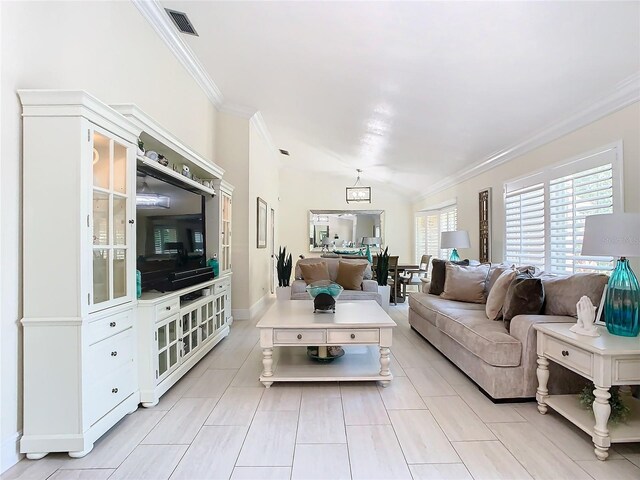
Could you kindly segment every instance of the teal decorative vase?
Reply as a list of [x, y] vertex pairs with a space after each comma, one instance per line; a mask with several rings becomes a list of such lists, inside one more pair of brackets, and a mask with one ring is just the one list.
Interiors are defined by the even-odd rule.
[[638, 335], [640, 331], [639, 315], [640, 305], [640, 286], [637, 278], [629, 266], [628, 260], [624, 257], [618, 260], [616, 267], [612, 273], [608, 283], [608, 286], [604, 309], [605, 321], [608, 331], [612, 334], [621, 336], [634, 337]]
[[460, 258], [456, 248], [454, 248], [451, 253], [449, 260], [452, 262], [456, 261], [460, 261]]
[[366, 252], [366, 256], [370, 264], [374, 263], [373, 262], [372, 255], [370, 250], [370, 246], [368, 245], [367, 244]]
[[142, 294], [142, 281], [141, 272], [138, 270], [136, 270], [136, 298], [141, 298]]

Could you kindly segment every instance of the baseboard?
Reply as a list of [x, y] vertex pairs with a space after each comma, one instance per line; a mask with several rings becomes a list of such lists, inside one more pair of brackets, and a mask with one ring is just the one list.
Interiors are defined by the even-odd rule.
[[25, 456], [19, 453], [19, 441], [22, 435], [22, 431], [19, 431], [2, 439], [0, 454], [0, 473], [4, 472], [17, 463]]
[[267, 293], [256, 302], [248, 309], [232, 309], [232, 314], [235, 320], [249, 320], [254, 319], [258, 316], [261, 315], [268, 305], [268, 300], [274, 295]]

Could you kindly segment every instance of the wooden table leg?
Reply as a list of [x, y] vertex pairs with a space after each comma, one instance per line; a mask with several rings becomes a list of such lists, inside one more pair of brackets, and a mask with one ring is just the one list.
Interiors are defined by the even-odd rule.
[[595, 399], [593, 403], [593, 410], [596, 422], [592, 439], [594, 443], [594, 452], [598, 460], [604, 461], [608, 456], [608, 450], [610, 446], [610, 438], [608, 428], [608, 422], [611, 411], [611, 407], [609, 401], [611, 395], [608, 387], [601, 387], [596, 385], [594, 392]]
[[[263, 358], [262, 362], [263, 364], [263, 368], [262, 377], [269, 377], [273, 376], [273, 369], [272, 371], [273, 360], [272, 358], [273, 348], [263, 348]], [[266, 388], [268, 388], [274, 383], [268, 381], [262, 381]]]
[[548, 367], [549, 363], [547, 359], [543, 356], [538, 355], [537, 364], [538, 366], [536, 371], [538, 382], [538, 387], [536, 393], [536, 399], [538, 403], [538, 409], [541, 414], [546, 414], [548, 409], [545, 401], [548, 396], [548, 386], [549, 372]]
[[[382, 376], [391, 376], [390, 367], [389, 369], [390, 363], [390, 348], [380, 346], [380, 363], [381, 367], [380, 374]], [[390, 380], [382, 380], [379, 382], [382, 387], [386, 387], [390, 384]]]

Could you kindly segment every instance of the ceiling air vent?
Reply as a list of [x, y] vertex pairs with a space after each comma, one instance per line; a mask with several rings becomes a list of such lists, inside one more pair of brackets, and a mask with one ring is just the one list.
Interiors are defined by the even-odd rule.
[[283, 149], [279, 149], [279, 151], [282, 155], [289, 156], [290, 156], [290, 155], [289, 151]]
[[198, 35], [195, 29], [185, 13], [169, 9], [165, 9], [167, 13], [170, 17], [180, 32], [196, 36]]

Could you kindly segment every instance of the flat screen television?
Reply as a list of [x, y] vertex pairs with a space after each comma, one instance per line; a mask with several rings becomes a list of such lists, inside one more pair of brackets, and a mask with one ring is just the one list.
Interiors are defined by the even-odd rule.
[[136, 224], [137, 270], [141, 271], [143, 291], [157, 290], [162, 292], [181, 289], [213, 278], [213, 270], [206, 265], [205, 204], [204, 197], [198, 193], [190, 191], [178, 185], [171, 177], [165, 178], [157, 174], [152, 174], [139, 168], [137, 173], [136, 192]]

